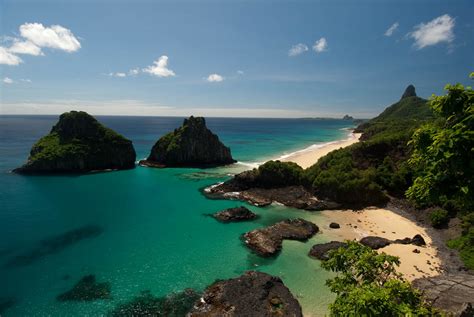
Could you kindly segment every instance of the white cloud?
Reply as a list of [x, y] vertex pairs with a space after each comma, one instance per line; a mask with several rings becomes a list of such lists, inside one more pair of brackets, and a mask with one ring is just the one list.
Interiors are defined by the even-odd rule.
[[214, 73], [215, 74], [211, 74], [207, 77], [207, 81], [210, 82], [222, 82], [224, 79], [224, 77], [218, 74]]
[[452, 17], [447, 14], [435, 18], [427, 23], [421, 23], [415, 27], [413, 32], [408, 33], [408, 35], [415, 40], [414, 46], [418, 49], [421, 49], [428, 46], [434, 45], [445, 42], [450, 44], [454, 39], [454, 34], [453, 30], [455, 25], [455, 21]]
[[157, 60], [153, 62], [153, 65], [151, 65], [143, 69], [142, 70], [142, 71], [158, 77], [170, 77], [175, 76], [175, 72], [167, 68], [168, 60], [168, 56], [163, 55]]
[[140, 71], [139, 68], [133, 68], [135, 69], [131, 69], [128, 74], [132, 76], [134, 76], [138, 75]]
[[312, 46], [313, 50], [317, 53], [320, 53], [326, 51], [328, 46], [326, 38], [322, 37], [320, 39], [316, 41], [314, 45]]
[[118, 77], [122, 78], [127, 76], [127, 74], [122, 72], [111, 72], [107, 74], [109, 75], [107, 76], [114, 77]]
[[1, 47], [0, 45], [0, 64], [9, 65], [18, 65], [23, 62], [21, 58], [11, 53], [5, 47]]
[[19, 54], [24, 54], [36, 56], [40, 55], [44, 55], [42, 52], [40, 47], [29, 41], [23, 41], [16, 39], [15, 38], [13, 45], [9, 48], [8, 49], [9, 52]]
[[241, 70], [237, 70], [237, 74], [239, 75], [243, 75], [244, 73], [245, 72]]
[[31, 83], [32, 81], [29, 79], [20, 79], [21, 82]]
[[53, 25], [49, 27], [45, 27], [40, 23], [25, 23], [19, 27], [21, 36], [28, 40], [39, 47], [45, 47], [62, 50], [68, 52], [74, 52], [81, 48], [81, 44], [70, 30], [59, 25]]
[[7, 84], [13, 84], [14, 82], [11, 78], [7, 77], [6, 76], [3, 80], [4, 83]]
[[288, 55], [292, 57], [295, 56], [299, 55], [307, 51], [308, 51], [308, 46], [302, 43], [298, 43], [298, 44], [292, 46], [288, 52]]
[[392, 36], [392, 35], [397, 29], [399, 25], [399, 24], [400, 23], [396, 22], [394, 23], [385, 31], [384, 35], [388, 37]]

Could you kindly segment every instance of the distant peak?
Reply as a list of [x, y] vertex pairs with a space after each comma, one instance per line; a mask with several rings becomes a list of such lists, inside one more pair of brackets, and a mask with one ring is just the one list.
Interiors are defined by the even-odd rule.
[[401, 98], [402, 99], [409, 97], [416, 97], [416, 91], [414, 86], [410, 84], [405, 90]]
[[198, 126], [204, 126], [206, 125], [205, 120], [203, 117], [197, 117], [191, 116], [187, 119], [184, 119], [183, 125]]

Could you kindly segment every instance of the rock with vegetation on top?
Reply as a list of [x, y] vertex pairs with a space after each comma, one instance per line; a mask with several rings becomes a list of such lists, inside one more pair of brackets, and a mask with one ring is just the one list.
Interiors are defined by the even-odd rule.
[[242, 206], [239, 207], [231, 208], [230, 208], [223, 210], [212, 215], [214, 218], [222, 222], [228, 222], [241, 221], [252, 220], [254, 219], [258, 216], [247, 208]]
[[231, 279], [218, 281], [211, 285], [206, 289], [202, 298], [197, 301], [187, 316], [194, 317], [249, 316], [270, 317], [279, 316], [298, 317], [303, 316], [301, 307], [296, 298], [290, 293], [289, 289], [285, 286], [280, 278], [260, 272], [250, 271], [239, 277]]
[[338, 249], [338, 248], [342, 247], [346, 247], [347, 245], [346, 243], [338, 241], [331, 241], [331, 242], [320, 244], [314, 244], [309, 252], [309, 256], [313, 257], [320, 260], [328, 260], [329, 258], [329, 251]]
[[70, 290], [57, 296], [57, 301], [91, 301], [101, 299], [110, 299], [111, 286], [109, 282], [98, 283], [94, 275], [85, 276]]
[[27, 163], [21, 167], [14, 170], [14, 172], [25, 174], [54, 173], [81, 173], [99, 170], [108, 170], [129, 169], [135, 166], [136, 154], [131, 141], [98, 122], [93, 116], [81, 111], [71, 111], [61, 115], [49, 134], [37, 141], [32, 148]]
[[153, 147], [150, 154], [146, 160], [139, 161], [141, 165], [153, 167], [211, 167], [231, 164], [236, 162], [232, 157], [230, 149], [223, 144], [216, 135], [209, 130], [203, 117], [192, 117], [185, 119], [182, 126], [160, 138]]
[[266, 257], [277, 254], [282, 249], [282, 243], [284, 239], [303, 241], [307, 240], [316, 234], [319, 230], [318, 226], [311, 222], [299, 218], [297, 219], [288, 219], [277, 223], [268, 227], [253, 230], [244, 234], [243, 238], [247, 246], [259, 255]]

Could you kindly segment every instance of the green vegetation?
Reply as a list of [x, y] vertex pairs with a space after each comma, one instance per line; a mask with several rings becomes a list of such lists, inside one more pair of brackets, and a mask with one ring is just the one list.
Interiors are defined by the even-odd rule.
[[337, 276], [327, 281], [329, 287], [337, 296], [334, 303], [330, 305], [330, 316], [441, 316], [441, 314], [424, 302], [420, 292], [415, 289], [396, 272], [395, 267], [400, 263], [398, 258], [384, 253], [379, 253], [354, 241], [347, 241], [347, 246], [329, 252], [329, 259], [322, 262], [321, 266], [325, 269], [336, 272]]
[[448, 224], [449, 220], [449, 215], [447, 211], [442, 209], [436, 209], [430, 213], [430, 219], [432, 226], [436, 228], [440, 228]]
[[471, 269], [474, 269], [474, 213], [472, 212], [460, 218], [462, 219], [462, 230], [461, 234], [458, 238], [448, 241], [448, 247], [460, 250], [460, 256], [466, 266]]
[[264, 187], [280, 187], [303, 184], [305, 182], [303, 173], [303, 169], [295, 163], [291, 162], [269, 161], [257, 168], [255, 177], [257, 182]]

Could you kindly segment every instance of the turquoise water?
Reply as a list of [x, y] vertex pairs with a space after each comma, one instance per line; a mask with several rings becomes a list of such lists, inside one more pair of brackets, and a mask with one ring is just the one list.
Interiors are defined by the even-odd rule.
[[[143, 290], [150, 290], [158, 296], [190, 287], [200, 291], [216, 279], [235, 277], [247, 270], [254, 269], [278, 275], [299, 299], [307, 315], [322, 315], [333, 298], [323, 283], [329, 274], [319, 268], [319, 262], [308, 258], [306, 254], [313, 243], [325, 240], [324, 234], [319, 234], [306, 243], [285, 241], [282, 254], [273, 259], [263, 259], [249, 252], [240, 241], [241, 233], [288, 218], [302, 217], [318, 223], [318, 214], [301, 211], [275, 205], [263, 208], [246, 205], [261, 216], [257, 221], [242, 223], [222, 224], [205, 215], [222, 209], [246, 204], [234, 201], [206, 199], [199, 190], [227, 178], [228, 174], [246, 167], [238, 164], [234, 167], [203, 170], [195, 169], [155, 169], [138, 167], [132, 170], [75, 176], [20, 176], [8, 172], [24, 161], [31, 146], [37, 138], [48, 132], [56, 117], [30, 117], [0, 116], [0, 281], [0, 299], [13, 299], [15, 304], [4, 312], [4, 316], [77, 316], [104, 314], [120, 302], [128, 300]], [[208, 124], [232, 150], [233, 156], [239, 161], [251, 164], [280, 156], [316, 143], [326, 142], [346, 137], [348, 123], [341, 120], [224, 119], [210, 118]], [[159, 136], [181, 124], [182, 118], [120, 117], [99, 117], [100, 121], [133, 140], [139, 158], [147, 156], [149, 150]], [[103, 229], [102, 234], [70, 245], [57, 252], [40, 257], [27, 265], [10, 267], [3, 265], [13, 257], [34, 249], [43, 239], [85, 226], [96, 225]], [[109, 281], [112, 286], [112, 300], [81, 303], [58, 303], [55, 297], [68, 289], [85, 274], [95, 274], [99, 281]]]

